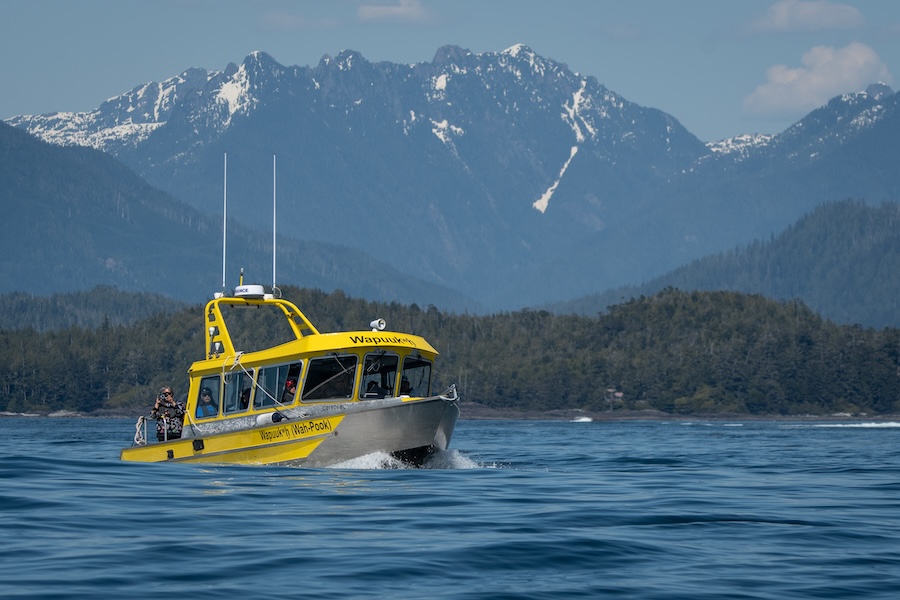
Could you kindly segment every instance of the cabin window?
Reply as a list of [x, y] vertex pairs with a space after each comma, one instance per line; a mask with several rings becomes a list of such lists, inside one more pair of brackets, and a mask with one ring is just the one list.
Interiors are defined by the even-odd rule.
[[218, 415], [220, 405], [219, 401], [221, 389], [220, 380], [220, 376], [213, 376], [209, 377], [204, 377], [201, 382], [196, 403], [195, 417], [198, 419], [204, 419], [214, 417]]
[[252, 392], [254, 375], [252, 370], [248, 372], [238, 371], [228, 373], [225, 377], [224, 404], [224, 410], [225, 414], [231, 414], [245, 411], [249, 408]]
[[407, 356], [403, 362], [403, 367], [398, 391], [400, 396], [430, 396], [432, 362], [419, 356]]
[[394, 392], [399, 362], [399, 356], [395, 354], [389, 354], [384, 351], [368, 354], [364, 358], [364, 367], [361, 380], [359, 396], [361, 399], [382, 398], [389, 396], [394, 396]]
[[258, 409], [267, 407], [288, 405], [293, 403], [298, 381], [302, 366], [301, 361], [293, 364], [261, 368], [258, 377], [258, 384], [255, 395], [254, 408]]
[[348, 398], [352, 397], [358, 359], [357, 355], [340, 355], [334, 354], [326, 357], [310, 359], [302, 395], [303, 401], [309, 401], [329, 399]]

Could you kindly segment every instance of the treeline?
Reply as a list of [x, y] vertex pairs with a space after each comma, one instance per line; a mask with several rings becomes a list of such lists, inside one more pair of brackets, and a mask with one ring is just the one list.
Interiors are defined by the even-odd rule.
[[[803, 415], [900, 413], [900, 330], [838, 325], [821, 318], [799, 302], [779, 302], [736, 292], [684, 292], [670, 288], [655, 295], [631, 300], [593, 318], [529, 310], [485, 316], [447, 314], [432, 308], [355, 300], [344, 294], [286, 287], [284, 296], [298, 304], [321, 332], [365, 328], [376, 316], [387, 319], [388, 329], [422, 334], [441, 352], [435, 375], [437, 387], [457, 382], [465, 402], [475, 402], [492, 408], [534, 411], [580, 408], [589, 411], [656, 410], [671, 414]], [[173, 385], [177, 393], [185, 393], [188, 366], [204, 352], [202, 308], [195, 306], [169, 314], [161, 313], [130, 325], [103, 324], [98, 328], [72, 327], [40, 333], [30, 328], [0, 331], [0, 409], [13, 412], [68, 410], [91, 412], [109, 410], [143, 412], [159, 385]]]
[[57, 330], [74, 326], [96, 328], [105, 325], [121, 325], [130, 324], [160, 312], [169, 313], [181, 311], [186, 303], [160, 295], [144, 292], [125, 292], [114, 287], [101, 285], [90, 290], [63, 294], [59, 293], [48, 296], [40, 296], [23, 292], [16, 292], [0, 295], [0, 330], [31, 328], [39, 332]]

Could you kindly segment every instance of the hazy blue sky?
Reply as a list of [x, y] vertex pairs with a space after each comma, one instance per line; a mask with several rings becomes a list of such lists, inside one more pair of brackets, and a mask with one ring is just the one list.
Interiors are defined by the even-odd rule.
[[218, 71], [260, 49], [284, 65], [316, 65], [322, 56], [353, 48], [368, 60], [407, 63], [431, 61], [438, 47], [453, 43], [477, 53], [499, 51], [522, 42], [538, 54], [566, 64], [573, 70], [593, 77], [626, 99], [671, 113], [702, 140], [711, 141], [743, 133], [777, 133], [834, 95], [862, 90], [873, 81], [900, 84], [900, 1], [891, 0], [292, 0], [0, 0], [1, 89], [0, 120], [21, 114], [92, 110], [105, 100], [147, 82], [164, 80], [194, 66]]

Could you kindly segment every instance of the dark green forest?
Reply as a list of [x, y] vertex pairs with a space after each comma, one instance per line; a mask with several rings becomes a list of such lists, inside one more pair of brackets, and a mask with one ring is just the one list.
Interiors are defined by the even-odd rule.
[[581, 314], [594, 314], [627, 298], [652, 295], [667, 287], [689, 290], [726, 290], [762, 294], [770, 298], [786, 300], [798, 298], [819, 314], [838, 323], [857, 323], [873, 327], [900, 326], [900, 302], [896, 293], [900, 286], [900, 204], [891, 202], [872, 207], [857, 199], [823, 204], [768, 241], [757, 240], [729, 251], [701, 258], [641, 285], [621, 288], [546, 307], [554, 312], [575, 312]]
[[91, 290], [46, 296], [39, 296], [22, 292], [14, 292], [0, 296], [0, 330], [31, 328], [37, 331], [49, 331], [77, 325], [93, 328], [106, 324], [130, 324], [159, 312], [173, 313], [184, 308], [186, 303], [160, 295], [144, 292], [126, 292], [110, 286], [100, 285]]
[[[298, 304], [321, 331], [364, 329], [375, 316], [387, 319], [388, 329], [424, 335], [440, 352], [435, 375], [437, 387], [458, 383], [465, 404], [501, 410], [545, 412], [569, 409], [627, 414], [637, 411], [659, 411], [646, 414], [771, 416], [851, 414], [883, 415], [900, 412], [900, 329], [839, 325], [821, 318], [799, 301], [781, 302], [739, 292], [686, 292], [668, 288], [653, 296], [636, 298], [595, 316], [555, 315], [546, 311], [525, 310], [488, 316], [444, 313], [431, 306], [376, 303], [351, 298], [343, 293], [284, 287], [284, 296]], [[189, 364], [203, 354], [204, 338], [201, 305], [160, 312], [131, 323], [91, 317], [96, 326], [70, 325], [38, 332], [30, 318], [0, 330], [0, 411], [45, 413], [66, 410], [97, 414], [137, 414], [145, 411], [159, 385], [173, 385], [178, 395], [185, 392]], [[133, 296], [137, 307], [143, 296]]]

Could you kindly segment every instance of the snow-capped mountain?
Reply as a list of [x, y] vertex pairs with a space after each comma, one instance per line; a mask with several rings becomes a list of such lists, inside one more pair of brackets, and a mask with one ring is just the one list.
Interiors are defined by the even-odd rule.
[[[581, 75], [521, 44], [499, 52], [474, 53], [455, 46], [440, 47], [432, 62], [413, 64], [371, 63], [352, 50], [325, 57], [314, 67], [283, 66], [261, 51], [219, 72], [193, 68], [163, 82], [143, 84], [89, 112], [17, 117], [8, 122], [56, 144], [92, 146], [114, 155], [154, 185], [210, 214], [221, 212], [223, 154], [228, 153], [228, 215], [262, 230], [271, 227], [272, 154], [277, 155], [279, 232], [302, 239], [341, 241], [424, 279], [458, 287], [491, 307], [510, 308], [567, 297], [649, 278], [695, 257], [727, 248], [784, 226], [820, 202], [834, 199], [827, 183], [842, 174], [833, 164], [858, 140], [896, 126], [896, 96], [884, 85], [836, 99], [777, 136], [745, 136], [705, 145], [668, 114], [630, 102], [591, 77]], [[891, 186], [892, 172], [876, 185], [862, 185], [854, 195], [860, 197]], [[817, 170], [827, 157], [830, 171], [823, 180]], [[787, 199], [777, 190], [786, 187], [795, 191]], [[802, 189], [811, 176], [816, 184]]]
[[702, 155], [701, 145], [670, 116], [634, 105], [601, 85], [592, 77], [581, 77], [560, 64], [540, 57], [525, 45], [517, 45], [499, 53], [474, 54], [457, 47], [442, 47], [431, 64], [405, 65], [371, 64], [354, 51], [344, 51], [335, 58], [325, 55], [317, 68], [283, 67], [263, 52], [253, 52], [239, 67], [231, 64], [222, 72], [193, 68], [160, 83], [146, 83], [107, 101], [92, 112], [13, 117], [8, 122], [54, 144], [88, 146], [111, 153], [140, 146], [158, 129], [187, 122], [193, 127], [195, 146], [223, 137], [236, 119], [248, 118], [268, 105], [294, 96], [298, 101], [310, 96], [314, 103], [347, 116], [371, 111], [378, 95], [393, 96], [390, 104], [383, 102], [373, 108], [391, 113], [394, 126], [408, 136], [418, 129], [430, 130], [453, 154], [455, 140], [466, 134], [466, 127], [480, 127], [479, 116], [466, 111], [467, 106], [491, 102], [493, 109], [511, 117], [543, 113], [566, 129], [572, 147], [589, 144], [614, 157], [616, 147], [629, 148], [651, 144], [658, 159], [663, 162]]
[[191, 111], [187, 119], [200, 127], [227, 128], [234, 115], [248, 115], [256, 102], [249, 85], [248, 65], [258, 65], [267, 59], [262, 53], [255, 53], [240, 68], [230, 64], [224, 71], [209, 72], [204, 69], [192, 68], [160, 83], [154, 82], [143, 84], [119, 96], [109, 99], [94, 111], [79, 113], [66, 112], [13, 118], [8, 121], [11, 125], [22, 127], [45, 141], [65, 146], [72, 145], [86, 146], [115, 154], [122, 148], [140, 146], [155, 130], [165, 126], [177, 111], [200, 107], [203, 111]]
[[784, 159], [796, 160], [805, 157], [814, 159], [818, 151], [854, 138], [865, 130], [877, 128], [882, 119], [889, 117], [896, 103], [893, 90], [883, 82], [870, 85], [865, 91], [839, 96], [832, 99], [824, 106], [814, 111], [780, 134], [744, 134], [716, 142], [706, 144], [715, 156], [725, 156], [738, 161], [754, 156], [778, 153]]
[[891, 117], [896, 109], [896, 98], [892, 89], [884, 83], [871, 84], [865, 91], [838, 96], [832, 99], [825, 105], [811, 113], [778, 135], [758, 134], [745, 134], [706, 145], [714, 154], [740, 160], [761, 155], [767, 160], [771, 160], [771, 155], [776, 154], [783, 160], [814, 160], [820, 151], [828, 151], [830, 147], [838, 146], [849, 140], [854, 139], [867, 130], [877, 129], [883, 119]]

